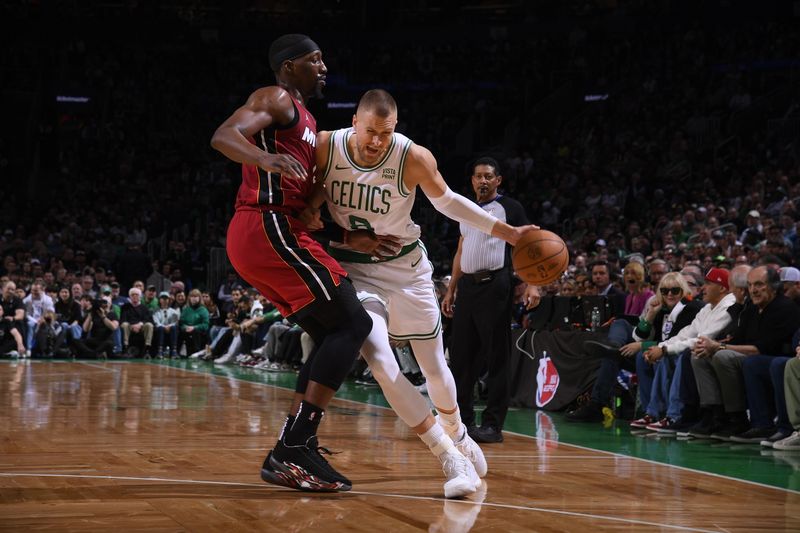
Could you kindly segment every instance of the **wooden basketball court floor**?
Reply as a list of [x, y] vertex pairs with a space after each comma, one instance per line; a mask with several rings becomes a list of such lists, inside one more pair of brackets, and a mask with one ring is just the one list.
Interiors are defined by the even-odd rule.
[[800, 455], [757, 448], [631, 436], [621, 420], [608, 426], [567, 424], [560, 415], [521, 409], [510, 413], [505, 443], [483, 446], [491, 470], [478, 494], [461, 501], [446, 501], [442, 496], [442, 473], [435, 459], [385, 405], [379, 390], [347, 385], [329, 409], [320, 433], [322, 445], [341, 452], [330, 460], [355, 483], [352, 492], [333, 494], [302, 493], [265, 484], [259, 479], [259, 465], [274, 440], [289, 403], [294, 375], [279, 375], [186, 362], [25, 362], [0, 363], [0, 529], [10, 531], [386, 531], [577, 531], [583, 533], [598, 531], [800, 531]]

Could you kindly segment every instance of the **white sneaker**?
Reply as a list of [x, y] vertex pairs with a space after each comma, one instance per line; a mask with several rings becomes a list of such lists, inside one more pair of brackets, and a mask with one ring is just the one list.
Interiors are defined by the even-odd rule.
[[266, 344], [265, 344], [260, 347], [252, 350], [251, 354], [258, 356], [264, 356], [265, 348], [266, 348]]
[[253, 367], [256, 369], [261, 369], [259, 370], [267, 369], [271, 363], [268, 359], [264, 359], [264, 360], [260, 362]]
[[193, 353], [188, 357], [191, 359], [198, 359], [207, 353], [205, 349], [202, 349], [198, 351]]
[[454, 443], [456, 447], [472, 464], [478, 476], [482, 478], [487, 474], [488, 466], [484, 455], [479, 445], [469, 436], [465, 426], [462, 424], [463, 435], [461, 439]]
[[447, 480], [444, 485], [445, 498], [456, 498], [465, 496], [474, 493], [481, 484], [481, 480], [469, 460], [462, 453], [452, 450], [441, 455], [438, 457], [442, 463], [442, 468]]
[[214, 359], [214, 363], [217, 364], [227, 364], [232, 361], [233, 361], [235, 357], [232, 353], [227, 353], [216, 359]]
[[482, 509], [482, 504], [485, 499], [487, 488], [485, 481], [469, 499], [457, 500], [445, 500], [443, 506], [443, 512], [439, 519], [428, 528], [429, 533], [466, 533], [472, 530], [478, 516]]
[[788, 437], [784, 439], [777, 441], [773, 443], [772, 447], [777, 450], [800, 450], [800, 431], [795, 431]]
[[16, 350], [12, 350], [8, 352], [7, 351], [6, 355], [13, 358], [19, 358], [20, 356], [20, 352]]

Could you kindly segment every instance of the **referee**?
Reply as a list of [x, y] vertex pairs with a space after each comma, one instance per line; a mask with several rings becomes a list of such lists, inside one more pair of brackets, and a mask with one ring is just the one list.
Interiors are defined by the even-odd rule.
[[[441, 305], [443, 314], [451, 319], [450, 365], [456, 383], [458, 404], [462, 419], [474, 441], [486, 443], [503, 442], [502, 430], [510, 399], [509, 364], [511, 345], [511, 318], [513, 287], [510, 247], [502, 240], [483, 233], [472, 227], [461, 223], [460, 228], [461, 235], [453, 263], [451, 280]], [[500, 220], [514, 226], [529, 225], [522, 205], [517, 201], [496, 192], [503, 179], [497, 161], [489, 157], [481, 157], [472, 164], [471, 184], [479, 206]], [[488, 402], [483, 414], [480, 427], [476, 427], [476, 419], [473, 404], [473, 389], [483, 369], [488, 367]], [[528, 310], [539, 304], [538, 287], [528, 286], [524, 297]]]

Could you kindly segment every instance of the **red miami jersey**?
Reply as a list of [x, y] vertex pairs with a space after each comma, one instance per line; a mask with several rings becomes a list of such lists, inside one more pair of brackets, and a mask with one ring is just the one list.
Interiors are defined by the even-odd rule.
[[242, 182], [238, 191], [235, 206], [236, 210], [273, 210], [283, 212], [300, 212], [307, 206], [307, 199], [311, 192], [315, 167], [316, 121], [309, 111], [290, 94], [295, 112], [291, 123], [284, 126], [274, 124], [256, 133], [249, 141], [260, 148], [272, 154], [289, 154], [299, 161], [306, 171], [306, 181], [287, 178], [276, 172], [267, 172], [256, 165], [242, 164]]

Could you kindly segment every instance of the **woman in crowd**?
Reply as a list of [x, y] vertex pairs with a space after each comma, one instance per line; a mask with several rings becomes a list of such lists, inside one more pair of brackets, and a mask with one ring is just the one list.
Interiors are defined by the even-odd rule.
[[621, 354], [627, 358], [635, 355], [640, 403], [645, 415], [641, 418], [632, 422], [631, 427], [655, 430], [672, 425], [679, 420], [681, 413], [669, 408], [677, 404], [669, 401], [670, 382], [674, 371], [676, 356], [664, 356], [653, 355], [648, 349], [672, 337], [685, 327], [691, 324], [697, 314], [703, 306], [702, 302], [692, 300], [691, 290], [681, 273], [672, 272], [665, 275], [659, 284], [655, 298], [650, 301], [644, 317], [640, 321], [633, 333], [634, 342], [627, 344], [620, 349]]
[[55, 310], [56, 318], [61, 325], [61, 327], [67, 331], [67, 340], [71, 341], [75, 339], [80, 339], [82, 334], [82, 325], [83, 315], [80, 304], [73, 299], [69, 288], [63, 286], [59, 289], [57, 299], [54, 306]]
[[209, 315], [208, 311], [201, 303], [201, 292], [197, 289], [192, 289], [189, 294], [187, 303], [182, 310], [180, 320], [180, 337], [178, 349], [185, 342], [187, 354], [192, 354], [198, 351], [205, 345], [209, 327]]

